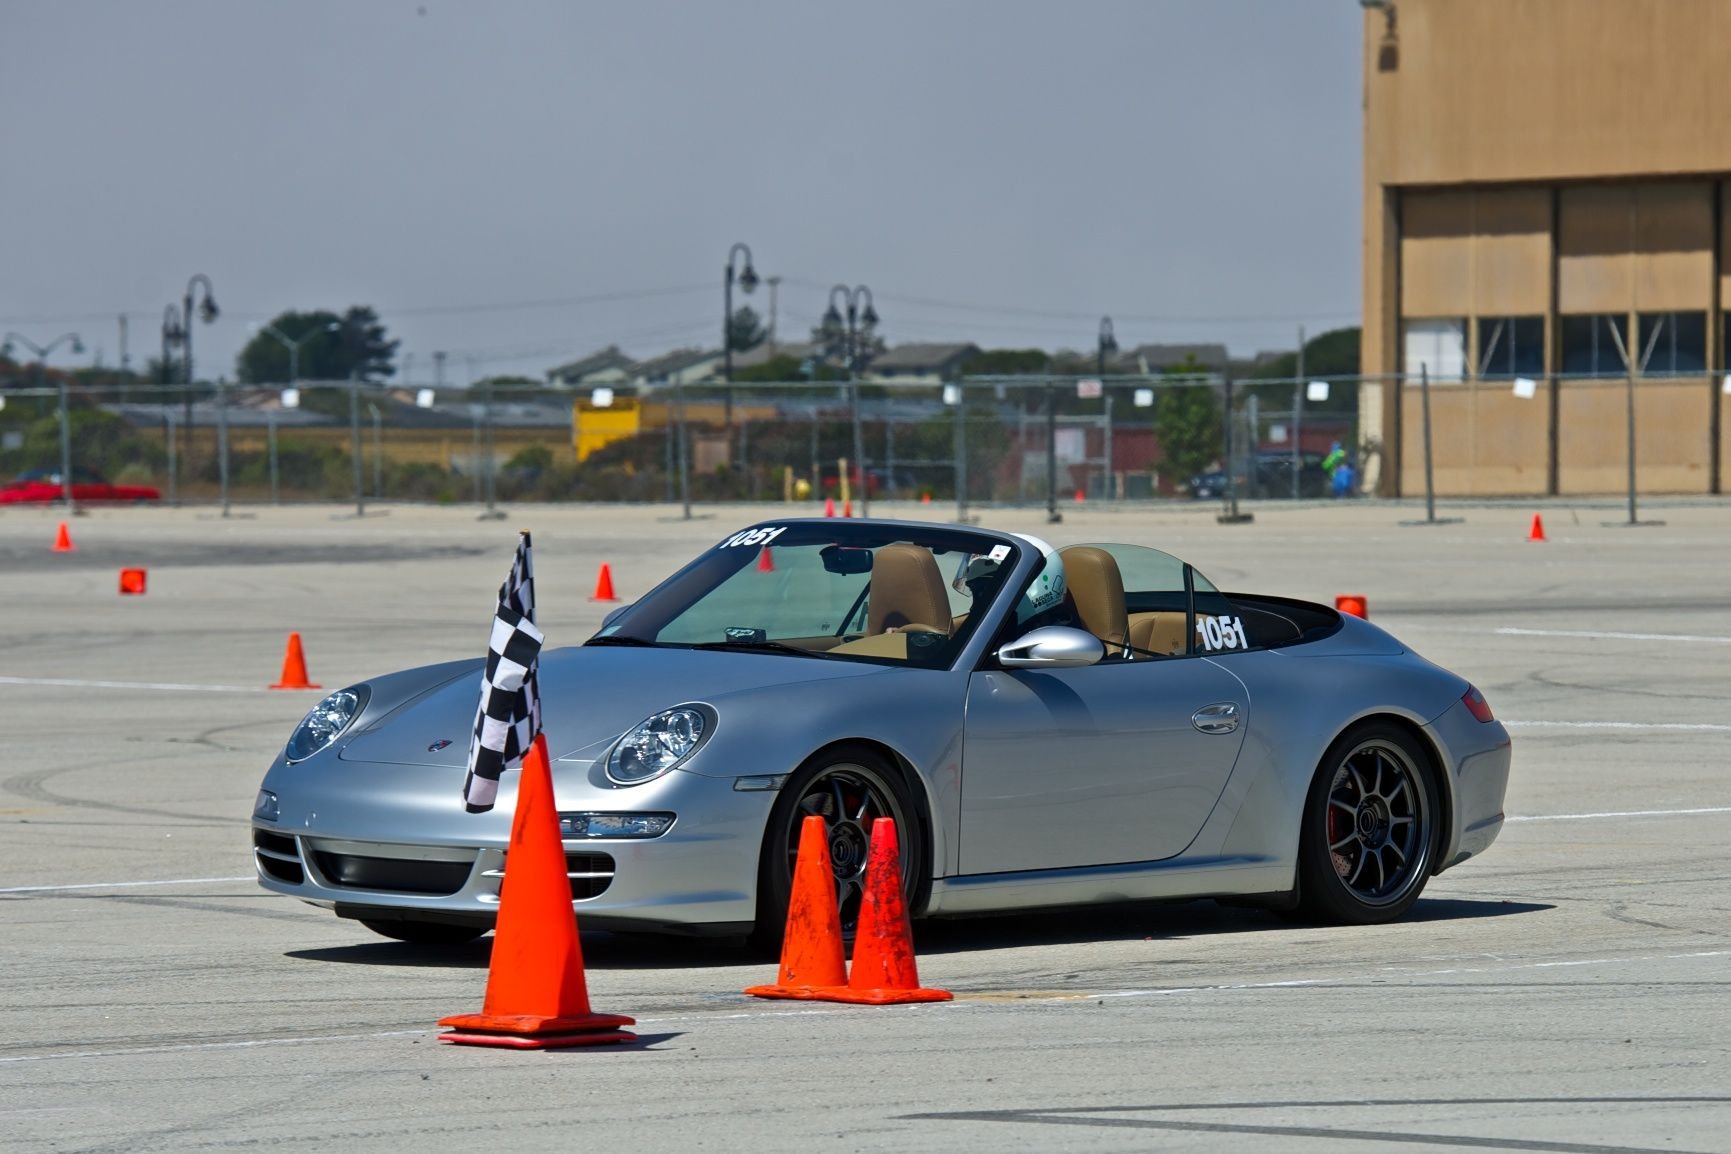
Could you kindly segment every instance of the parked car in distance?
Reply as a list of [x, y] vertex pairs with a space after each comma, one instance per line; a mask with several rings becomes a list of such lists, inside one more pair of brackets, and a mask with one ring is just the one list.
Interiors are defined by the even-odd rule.
[[1189, 478], [1188, 487], [1190, 495], [1193, 499], [1218, 499], [1225, 495], [1227, 487], [1227, 477], [1225, 471], [1216, 469], [1207, 471]]
[[[160, 491], [153, 486], [113, 484], [91, 471], [74, 468], [72, 480], [72, 496], [75, 503], [135, 503], [160, 500]], [[61, 474], [56, 470], [28, 470], [17, 478], [0, 486], [0, 504], [49, 504], [64, 500], [64, 488]]]

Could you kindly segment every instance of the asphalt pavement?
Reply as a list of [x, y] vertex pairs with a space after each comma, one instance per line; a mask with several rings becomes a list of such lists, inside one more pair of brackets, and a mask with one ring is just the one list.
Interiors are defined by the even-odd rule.
[[[603, 560], [628, 599], [722, 536], [785, 507], [703, 509], [688, 523], [676, 507], [512, 509], [509, 521], [476, 521], [474, 509], [394, 508], [357, 520], [324, 508], [98, 511], [71, 524], [77, 553], [52, 554], [54, 512], [0, 514], [0, 1152], [399, 1149], [869, 1151], [1415, 1151], [1731, 1151], [1731, 590], [1731, 509], [1700, 502], [1646, 511], [1666, 524], [1619, 528], [1620, 509], [1544, 506], [1549, 541], [1526, 541], [1532, 506], [1468, 507], [1459, 525], [1401, 526], [1414, 510], [1383, 505], [1259, 507], [1251, 525], [1216, 525], [1212, 506], [1069, 507], [1056, 527], [1038, 510], [984, 511], [984, 522], [1068, 542], [1122, 541], [1164, 548], [1194, 562], [1221, 587], [1325, 599], [1363, 592], [1373, 620], [1477, 683], [1516, 738], [1508, 826], [1491, 851], [1433, 880], [1411, 917], [1385, 928], [1318, 928], [1205, 902], [919, 925], [921, 979], [955, 991], [954, 1003], [894, 1009], [756, 1002], [737, 992], [775, 967], [716, 942], [585, 934], [594, 1007], [638, 1018], [635, 1046], [549, 1054], [439, 1046], [434, 1022], [480, 1006], [488, 949], [400, 946], [253, 884], [247, 819], [261, 773], [315, 694], [271, 692], [289, 629], [302, 632], [313, 679], [330, 688], [403, 666], [480, 654], [517, 525], [535, 529], [542, 623], [554, 645], [584, 638], [609, 607], [588, 600]], [[145, 597], [117, 596], [116, 568], [149, 566]], [[873, 510], [935, 520], [950, 509], [909, 504]]]

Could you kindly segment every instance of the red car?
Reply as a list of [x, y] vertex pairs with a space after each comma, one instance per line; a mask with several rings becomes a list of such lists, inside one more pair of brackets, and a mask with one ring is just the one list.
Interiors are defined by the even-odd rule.
[[[113, 484], [90, 472], [74, 469], [72, 492], [74, 503], [109, 503], [155, 501], [160, 500], [160, 490], [150, 486]], [[46, 504], [62, 501], [64, 494], [60, 473], [46, 470], [31, 470], [0, 488], [0, 504]]]

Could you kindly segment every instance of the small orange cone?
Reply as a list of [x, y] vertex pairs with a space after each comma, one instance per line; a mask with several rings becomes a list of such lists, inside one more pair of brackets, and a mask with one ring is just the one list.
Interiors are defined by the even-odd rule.
[[283, 666], [279, 682], [268, 687], [274, 690], [300, 690], [321, 688], [319, 684], [310, 683], [300, 633], [290, 632], [288, 639]]
[[609, 563], [603, 562], [599, 569], [596, 588], [594, 593], [590, 600], [598, 602], [616, 602], [620, 599], [615, 594]]
[[881, 817], [872, 823], [864, 890], [848, 985], [814, 992], [815, 1000], [871, 1004], [894, 1004], [951, 1000], [952, 994], [945, 990], [920, 988], [913, 946], [911, 924], [904, 901], [898, 837], [893, 820]]
[[58, 525], [56, 536], [52, 551], [57, 552], [68, 552], [75, 551], [75, 547], [71, 539], [67, 522], [61, 521]]
[[932, 496], [930, 492], [922, 492], [921, 499], [921, 504], [928, 504], [932, 503]]
[[823, 988], [844, 987], [847, 981], [843, 941], [825, 818], [809, 814], [802, 823], [777, 983], [746, 988], [745, 994], [763, 998], [814, 999]]
[[824, 517], [833, 519], [836, 515], [836, 506], [833, 498], [826, 498], [824, 509]]
[[147, 577], [147, 571], [142, 568], [122, 568], [119, 573], [119, 592], [123, 595], [142, 595], [146, 593]]
[[844, 500], [842, 514], [842, 518], [852, 518], [853, 516], [851, 503], [851, 499]]
[[1085, 491], [1079, 488], [1075, 490], [1074, 497], [1075, 503], [1080, 504], [1085, 503]]
[[1540, 513], [1534, 513], [1527, 540], [1532, 541], [1547, 541]]
[[452, 1028], [439, 1036], [441, 1042], [537, 1049], [595, 1045], [635, 1040], [635, 1035], [618, 1027], [635, 1024], [631, 1017], [591, 1012], [581, 951], [544, 736], [538, 734], [524, 759], [508, 849], [482, 1012], [441, 1018], [440, 1025]]
[[1342, 594], [1335, 597], [1335, 609], [1342, 614], [1368, 619], [1368, 608], [1367, 597], [1362, 594]]
[[758, 572], [773, 572], [775, 568], [771, 551], [770, 546], [763, 546], [760, 552], [757, 568]]

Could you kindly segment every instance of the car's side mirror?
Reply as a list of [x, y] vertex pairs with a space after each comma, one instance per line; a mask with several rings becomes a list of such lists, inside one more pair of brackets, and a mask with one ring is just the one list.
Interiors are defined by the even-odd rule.
[[996, 655], [999, 662], [1007, 668], [1043, 669], [1079, 667], [1096, 664], [1104, 657], [1105, 649], [1100, 639], [1089, 633], [1072, 627], [1052, 625], [1035, 629], [1015, 641], [1001, 647]]

